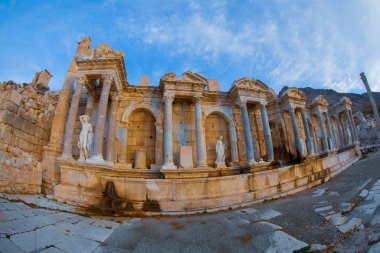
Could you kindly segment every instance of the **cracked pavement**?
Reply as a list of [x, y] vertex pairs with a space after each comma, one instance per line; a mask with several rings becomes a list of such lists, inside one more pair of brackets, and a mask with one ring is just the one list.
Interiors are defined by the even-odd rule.
[[0, 194], [0, 252], [151, 252], [292, 252], [296, 250], [319, 252], [380, 252], [380, 151], [358, 162], [324, 184], [289, 197], [251, 206], [246, 208], [210, 214], [177, 217], [161, 216], [140, 218], [126, 217], [88, 217], [72, 213], [76, 210], [71, 206], [57, 203], [40, 196]]

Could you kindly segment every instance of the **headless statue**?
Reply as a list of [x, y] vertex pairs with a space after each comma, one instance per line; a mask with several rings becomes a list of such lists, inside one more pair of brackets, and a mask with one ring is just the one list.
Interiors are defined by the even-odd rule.
[[215, 164], [218, 166], [222, 165], [225, 166], [225, 148], [226, 148], [222, 141], [223, 137], [224, 136], [220, 136], [216, 144], [216, 152], [217, 156]]
[[93, 139], [93, 131], [91, 123], [89, 123], [90, 119], [91, 118], [87, 115], [83, 115], [79, 117], [82, 124], [82, 129], [79, 136], [78, 147], [80, 151], [80, 154], [79, 161], [85, 161], [89, 158], [90, 152], [91, 147]]

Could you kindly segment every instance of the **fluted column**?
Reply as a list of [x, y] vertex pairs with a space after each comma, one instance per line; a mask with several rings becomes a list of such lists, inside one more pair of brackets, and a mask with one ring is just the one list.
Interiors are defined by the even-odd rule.
[[242, 119], [243, 123], [245, 139], [246, 150], [246, 154], [248, 163], [249, 164], [251, 165], [255, 163], [254, 156], [254, 149], [252, 139], [249, 117], [247, 106], [247, 102], [244, 100], [242, 100], [238, 102], [238, 104], [241, 110]]
[[94, 97], [94, 92], [92, 92], [88, 91], [88, 97], [85, 110], [85, 115], [91, 116], [92, 110], [94, 105], [94, 101], [95, 95]]
[[356, 142], [355, 141], [355, 138], [354, 127], [353, 123], [351, 119], [351, 116], [348, 109], [345, 110], [346, 115], [346, 119], [350, 129], [351, 135], [352, 135], [351, 138], [352, 143]]
[[264, 133], [265, 142], [266, 146], [267, 158], [268, 161], [273, 161], [274, 157], [273, 145], [272, 140], [269, 122], [268, 118], [267, 113], [266, 107], [264, 103], [260, 103], [260, 110], [262, 121]]
[[105, 122], [110, 91], [111, 85], [113, 81], [113, 77], [108, 74], [104, 74], [100, 77], [103, 81], [103, 85], [101, 94], [98, 107], [98, 111], [96, 121], [94, 140], [94, 153], [90, 160], [92, 162], [104, 162], [103, 153], [104, 130], [105, 126]]
[[196, 141], [197, 162], [197, 167], [204, 167], [208, 165], [206, 163], [207, 159], [206, 147], [205, 138], [203, 125], [202, 118], [202, 114], [201, 101], [202, 97], [198, 96], [194, 98], [195, 106], [195, 121]]
[[331, 140], [331, 150], [335, 150], [336, 144], [335, 137], [332, 127], [329, 115], [326, 111], [326, 117], [327, 125], [329, 136]]
[[163, 161], [162, 160], [163, 153], [162, 152], [162, 139], [161, 139], [163, 135], [163, 127], [161, 122], [155, 122], [156, 134], [155, 151], [155, 164], [159, 164], [161, 165]]
[[172, 103], [174, 99], [174, 94], [170, 93], [165, 93], [163, 97], [164, 103], [165, 101], [164, 114], [164, 163], [162, 167], [162, 169], [175, 169], [178, 168], [174, 165], [173, 160], [173, 142], [172, 121]]
[[297, 151], [298, 152], [300, 153], [302, 149], [302, 147], [300, 147], [301, 142], [300, 141], [300, 135], [296, 118], [295, 112], [295, 108], [290, 108], [290, 111], [289, 109], [292, 124], [293, 134], [294, 132], [295, 143]]
[[318, 109], [317, 114], [319, 120], [319, 124], [320, 122], [319, 126], [321, 130], [322, 135], [323, 147], [324, 151], [328, 151], [329, 149], [328, 141], [327, 138], [324, 126], [324, 121], [322, 113], [321, 113]]
[[111, 98], [110, 109], [109, 121], [108, 125], [107, 140], [106, 161], [110, 163], [114, 163], [115, 159], [115, 150], [116, 152], [115, 146], [115, 142], [116, 134], [115, 136], [116, 128], [116, 116], [117, 104], [117, 100], [116, 96], [112, 96]]
[[314, 145], [312, 141], [309, 126], [307, 121], [307, 117], [306, 114], [304, 110], [303, 109], [301, 113], [302, 119], [302, 123], [303, 121], [304, 128], [306, 139], [307, 144], [308, 148], [308, 153], [310, 154], [314, 154]]
[[231, 159], [233, 163], [237, 163], [239, 162], [238, 151], [237, 138], [236, 131], [236, 127], [234, 124], [230, 123], [228, 127], [229, 127], [229, 134], [231, 145]]
[[355, 141], [356, 142], [358, 142], [359, 141], [357, 131], [353, 118], [352, 112], [353, 111], [349, 110], [350, 118], [353, 128], [354, 135]]
[[80, 98], [80, 96], [82, 92], [83, 86], [87, 81], [87, 79], [85, 75], [81, 74], [77, 76], [77, 88], [76, 88], [72, 98], [68, 117], [66, 123], [64, 139], [63, 151], [62, 154], [61, 159], [68, 160], [73, 160], [72, 153], [72, 139], [74, 131], [76, 118], [77, 115]]
[[339, 137], [339, 147], [343, 147], [344, 145], [343, 130], [340, 123], [339, 117], [340, 116], [336, 115], [334, 117], [337, 125]]

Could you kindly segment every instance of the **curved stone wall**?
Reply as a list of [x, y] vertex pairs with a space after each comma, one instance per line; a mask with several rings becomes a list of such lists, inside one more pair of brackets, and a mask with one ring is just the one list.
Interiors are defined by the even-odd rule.
[[74, 165], [61, 164], [61, 184], [55, 187], [55, 198], [62, 202], [87, 207], [100, 207], [103, 203], [103, 192], [108, 181], [113, 181], [117, 194], [121, 198], [126, 211], [142, 211], [147, 213], [154, 212], [169, 214], [194, 213], [208, 211], [214, 211], [239, 207], [268, 199], [283, 197], [323, 183], [355, 162], [359, 160], [360, 156], [356, 146], [352, 146], [344, 150], [327, 154], [319, 157], [311, 158], [303, 163], [274, 169], [229, 176], [183, 179], [157, 179], [129, 178], [123, 171], [94, 165], [90, 167]]

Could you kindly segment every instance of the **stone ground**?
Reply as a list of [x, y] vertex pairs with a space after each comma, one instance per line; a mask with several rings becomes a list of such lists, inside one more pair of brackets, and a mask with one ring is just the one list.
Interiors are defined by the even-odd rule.
[[317, 187], [286, 198], [251, 206], [243, 209], [194, 216], [174, 217], [128, 218], [89, 217], [72, 213], [76, 210], [70, 206], [56, 203], [40, 196], [12, 195], [0, 195], [0, 252], [154, 252], [292, 252], [296, 250], [330, 252], [380, 252], [380, 151], [358, 162], [328, 182]]

